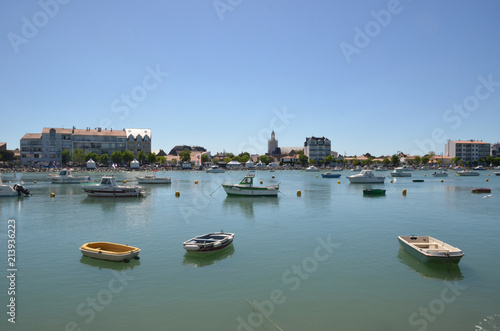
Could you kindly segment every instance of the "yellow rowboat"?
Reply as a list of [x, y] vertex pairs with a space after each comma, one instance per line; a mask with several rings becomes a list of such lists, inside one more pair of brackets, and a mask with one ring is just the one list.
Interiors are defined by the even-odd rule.
[[112, 261], [120, 261], [129, 262], [130, 258], [139, 259], [138, 255], [141, 249], [134, 247], [115, 243], [105, 242], [89, 242], [91, 243], [86, 243], [80, 247], [81, 253], [85, 256], [98, 259]]

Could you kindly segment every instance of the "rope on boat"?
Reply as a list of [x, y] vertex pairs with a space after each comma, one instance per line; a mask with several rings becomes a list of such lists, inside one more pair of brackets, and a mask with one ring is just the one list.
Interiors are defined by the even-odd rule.
[[212, 194], [216, 192], [221, 186], [222, 188], [222, 185], [218, 186], [216, 190], [215, 190], [209, 195], [212, 196]]

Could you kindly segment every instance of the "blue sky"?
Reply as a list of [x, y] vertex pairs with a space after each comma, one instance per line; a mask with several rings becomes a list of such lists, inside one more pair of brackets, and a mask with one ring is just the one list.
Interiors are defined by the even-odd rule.
[[9, 150], [19, 147], [19, 140], [26, 133], [41, 132], [43, 127], [151, 128], [154, 148], [168, 150], [178, 144], [199, 145], [213, 151], [265, 153], [270, 132], [274, 129], [280, 146], [302, 146], [307, 136], [324, 136], [332, 140], [332, 149], [346, 155], [410, 153], [443, 152], [446, 139], [474, 139], [494, 143], [499, 141], [500, 91], [500, 2], [492, 0], [478, 1], [373, 1], [238, 0], [128, 1], [25, 0], [7, 2], [0, 14], [1, 43], [0, 86], [0, 141], [7, 142]]

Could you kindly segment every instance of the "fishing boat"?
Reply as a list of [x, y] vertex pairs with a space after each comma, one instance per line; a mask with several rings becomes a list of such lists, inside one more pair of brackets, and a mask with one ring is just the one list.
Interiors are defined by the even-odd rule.
[[349, 179], [350, 183], [384, 183], [385, 179], [385, 177], [381, 176], [375, 176], [371, 170], [362, 170], [359, 174], [348, 176], [346, 177]]
[[223, 169], [219, 168], [219, 166], [215, 165], [211, 166], [210, 167], [210, 168], [206, 170], [206, 173], [223, 173], [226, 171]]
[[218, 251], [227, 247], [232, 244], [235, 234], [233, 233], [226, 233], [222, 231], [218, 232], [210, 233], [198, 236], [183, 242], [184, 249], [189, 252], [197, 252], [197, 253]]
[[9, 197], [20, 196], [24, 194], [25, 196], [29, 196], [31, 195], [30, 191], [26, 189], [20, 184], [12, 184], [14, 185], [7, 184], [3, 184], [1, 177], [0, 178], [0, 197]]
[[51, 182], [57, 184], [73, 184], [85, 182], [90, 182], [90, 177], [88, 176], [74, 176], [73, 173], [73, 169], [62, 169], [59, 173], [58, 175], [52, 175], [52, 176], [48, 178], [51, 179]]
[[470, 191], [473, 193], [491, 193], [491, 189], [487, 188], [474, 188]]
[[481, 175], [477, 172], [476, 172], [469, 170], [465, 170], [457, 172], [458, 175], [461, 176], [477, 176]]
[[82, 188], [89, 196], [96, 197], [136, 197], [145, 195], [140, 186], [120, 186], [116, 184], [116, 179], [112, 176], [103, 176], [99, 184], [82, 184]]
[[404, 168], [400, 167], [401, 168], [396, 168], [391, 172], [390, 173], [391, 177], [411, 177], [411, 173], [405, 170]]
[[341, 174], [335, 174], [330, 172], [326, 172], [320, 175], [324, 178], [337, 178], [341, 177]]
[[402, 249], [420, 261], [425, 263], [429, 262], [438, 263], [459, 263], [460, 260], [465, 254], [459, 249], [455, 247], [429, 236], [398, 236], [398, 240]]
[[437, 177], [447, 177], [448, 175], [449, 174], [445, 171], [441, 171], [439, 172], [434, 172], [432, 175], [432, 176]]
[[364, 189], [363, 191], [363, 195], [368, 196], [385, 196], [386, 190], [384, 189]]
[[81, 246], [80, 250], [84, 256], [102, 260], [113, 261], [121, 261], [128, 262], [131, 258], [139, 259], [138, 255], [140, 251], [139, 248], [121, 244], [106, 242], [89, 242]]
[[277, 196], [279, 191], [279, 185], [263, 186], [254, 186], [253, 182], [255, 175], [255, 171], [251, 171], [237, 184], [221, 184], [227, 194], [233, 196]]
[[137, 180], [139, 184], [171, 184], [171, 178], [169, 177], [158, 177], [155, 175], [148, 175], [144, 176], [140, 176], [136, 177]]

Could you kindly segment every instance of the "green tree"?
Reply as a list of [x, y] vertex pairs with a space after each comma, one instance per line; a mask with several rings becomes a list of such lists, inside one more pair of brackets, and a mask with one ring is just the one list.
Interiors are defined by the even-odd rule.
[[209, 162], [209, 156], [206, 154], [202, 154], [201, 157], [201, 162], [202, 164], [208, 162]]
[[395, 167], [399, 166], [400, 162], [400, 158], [397, 154], [393, 154], [391, 158], [391, 162]]
[[164, 156], [160, 156], [158, 157], [157, 158], [157, 162], [159, 162], [161, 164], [165, 164], [166, 162], [166, 158]]
[[127, 150], [126, 150], [121, 153], [122, 160], [125, 162], [130, 166], [130, 162], [134, 160], [134, 155], [131, 151]]
[[105, 165], [109, 163], [109, 156], [106, 154], [102, 154], [103, 155], [100, 155], [99, 160], [102, 164], [106, 164]]
[[331, 155], [327, 155], [324, 160], [326, 166], [327, 165], [331, 165], [329, 164], [333, 163], [333, 157]]
[[0, 151], [0, 155], [1, 155], [3, 161], [12, 161], [16, 158], [15, 157], [14, 151], [8, 150], [4, 150], [6, 151]]
[[306, 166], [308, 163], [308, 157], [302, 152], [303, 153], [299, 153], [299, 157], [298, 160], [299, 162], [302, 166]]
[[419, 165], [421, 162], [421, 158], [420, 156], [416, 156], [413, 158], [414, 162], [415, 165]]
[[118, 151], [116, 151], [112, 153], [110, 157], [112, 162], [115, 164], [119, 164], [122, 160], [122, 153]]
[[72, 157], [72, 155], [71, 150], [63, 150], [61, 154], [62, 160], [62, 164], [64, 165], [71, 161]]
[[177, 165], [177, 159], [175, 158], [173, 158], [171, 162], [172, 165], [175, 166]]
[[371, 165], [371, 164], [373, 160], [373, 159], [374, 158], [370, 157], [366, 159], [361, 162], [361, 163], [363, 166], [370, 165]]
[[142, 151], [140, 151], [137, 157], [137, 159], [140, 163], [141, 164], [145, 161], [146, 161], [147, 158], [145, 153]]
[[250, 155], [248, 153], [244, 153], [239, 155], [239, 162], [244, 163], [245, 163], [250, 159]]
[[180, 160], [183, 162], [190, 162], [191, 160], [191, 154], [190, 150], [186, 148], [179, 154]]
[[269, 157], [266, 155], [262, 155], [259, 157], [259, 161], [260, 161], [265, 164], [267, 165], [270, 161]]
[[99, 155], [96, 153], [87, 153], [85, 156], [85, 161], [89, 161], [91, 159], [95, 161], [99, 161]]
[[389, 165], [391, 162], [388, 158], [384, 158], [383, 161], [382, 161], [385, 166]]
[[76, 163], [81, 163], [85, 162], [85, 154], [83, 150], [76, 148], [74, 151], [73, 157], [73, 161]]
[[355, 166], [356, 166], [360, 165], [360, 161], [356, 158], [355, 157], [352, 161], [352, 165]]
[[424, 166], [428, 164], [430, 159], [430, 157], [426, 155], [427, 156], [423, 156], [421, 159], [421, 161]]
[[225, 157], [223, 162], [227, 164], [228, 163], [232, 160], [231, 157], [227, 156]]
[[147, 161], [152, 164], [158, 162], [158, 158], [155, 153], [151, 152], [149, 152], [147, 156]]

